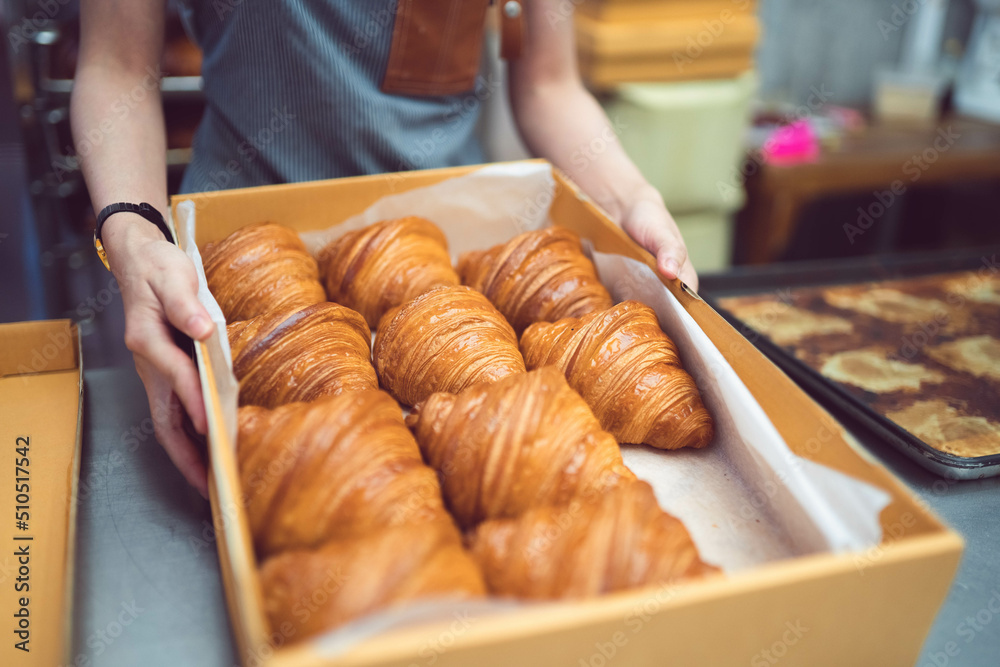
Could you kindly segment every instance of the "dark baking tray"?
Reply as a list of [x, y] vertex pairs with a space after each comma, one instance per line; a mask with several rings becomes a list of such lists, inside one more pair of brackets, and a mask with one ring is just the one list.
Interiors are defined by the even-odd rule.
[[746, 296], [786, 288], [853, 284], [975, 269], [986, 265], [1000, 266], [1000, 246], [972, 250], [896, 255], [879, 255], [857, 258], [787, 263], [762, 266], [737, 267], [727, 273], [703, 276], [699, 294], [742, 334], [796, 382], [824, 404], [838, 408], [924, 467], [947, 478], [966, 480], [1000, 475], [1000, 454], [972, 458], [960, 457], [937, 450], [875, 411], [851, 394], [790, 354], [719, 306], [717, 300], [725, 297]]

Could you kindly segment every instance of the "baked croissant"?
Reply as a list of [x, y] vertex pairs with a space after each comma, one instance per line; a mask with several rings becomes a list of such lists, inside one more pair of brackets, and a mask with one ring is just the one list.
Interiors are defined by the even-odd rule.
[[534, 599], [580, 598], [707, 574], [718, 569], [701, 561], [697, 549], [683, 524], [659, 507], [651, 487], [643, 481], [620, 486], [606, 494], [572, 502], [566, 506], [533, 508], [517, 518], [486, 521], [479, 525], [471, 539], [471, 551], [482, 569], [489, 591], [495, 595]]
[[364, 320], [358, 313], [336, 304], [324, 302], [289, 311], [268, 313], [246, 321], [231, 323], [227, 328], [232, 352], [233, 370], [240, 383], [240, 403], [274, 408], [285, 403], [313, 400], [347, 391], [359, 391], [378, 388], [377, 379], [370, 361], [370, 332]]
[[295, 231], [275, 223], [263, 223], [243, 227], [219, 242], [206, 244], [201, 251], [208, 286], [228, 322], [246, 320], [271, 311], [282, 311], [326, 301], [326, 296], [319, 278], [317, 263], [308, 252]]
[[354, 309], [363, 315], [372, 329], [376, 328], [383, 313], [435, 287], [460, 285], [459, 280], [452, 266], [446, 238], [441, 230], [431, 222], [418, 216], [378, 222], [363, 229], [348, 233], [324, 247], [318, 256], [320, 272], [330, 300]]
[[287, 551], [265, 561], [260, 568], [265, 610], [272, 628], [294, 628], [286, 634], [298, 641], [375, 611], [422, 598], [476, 598], [485, 595], [485, 587], [478, 567], [462, 544], [455, 526], [436, 524], [432, 526], [407, 525], [384, 529], [360, 538], [328, 542], [316, 550]]
[[572, 231], [558, 226], [520, 234], [507, 243], [486, 250], [463, 253], [459, 258], [458, 271], [463, 283], [483, 293], [503, 314], [518, 333], [534, 322], [559, 320], [609, 308], [613, 303], [610, 295], [597, 277], [594, 265], [583, 253], [579, 237]]
[[521, 347], [528, 369], [554, 365], [563, 371], [570, 385], [583, 397], [601, 423], [619, 442], [648, 444], [661, 449], [700, 448], [708, 444], [714, 435], [713, 421], [704, 406], [694, 380], [682, 367], [673, 341], [660, 329], [655, 312], [637, 301], [625, 301], [607, 310], [577, 318], [568, 318], [552, 323], [538, 323], [528, 328], [521, 337]]
[[367, 391], [324, 398], [310, 403], [292, 403], [273, 410], [250, 405], [239, 409], [238, 458], [245, 504], [258, 553], [264, 556], [288, 549], [315, 547], [328, 540], [357, 536], [395, 525], [441, 522], [454, 525], [443, 506], [437, 474], [423, 463], [419, 449], [405, 424], [398, 404], [382, 391]]
[[636, 478], [623, 463], [619, 447], [612, 436], [603, 430], [583, 400], [569, 386], [556, 368], [545, 368], [528, 373], [511, 376], [493, 384], [474, 386], [457, 395], [437, 392], [425, 401], [407, 419], [427, 463], [438, 471], [445, 500], [460, 527], [467, 529], [484, 520], [518, 516], [533, 507], [566, 504], [575, 497], [600, 492]]
[[386, 314], [379, 325], [374, 345], [374, 364], [383, 387], [402, 403], [413, 406], [439, 391], [457, 393], [474, 384], [493, 382], [512, 374], [526, 372], [514, 331], [503, 317], [483, 295], [467, 287], [441, 287], [427, 292]]

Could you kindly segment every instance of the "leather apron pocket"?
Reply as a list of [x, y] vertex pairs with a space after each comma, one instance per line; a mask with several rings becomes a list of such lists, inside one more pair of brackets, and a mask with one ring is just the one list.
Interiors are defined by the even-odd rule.
[[473, 89], [480, 66], [486, 10], [491, 0], [398, 0], [396, 16], [389, 58], [381, 90], [388, 93], [421, 96], [436, 96], [462, 93]]

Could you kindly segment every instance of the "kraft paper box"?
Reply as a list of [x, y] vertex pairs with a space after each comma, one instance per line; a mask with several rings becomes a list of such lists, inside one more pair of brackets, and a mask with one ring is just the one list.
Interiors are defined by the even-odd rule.
[[68, 319], [0, 324], [0, 441], [3, 481], [0, 496], [0, 517], [4, 518], [0, 532], [0, 631], [0, 665], [52, 665], [68, 663], [70, 651], [76, 504], [81, 432], [82, 378], [78, 330]]
[[[743, 665], [779, 655], [789, 665], [863, 664], [912, 665], [957, 567], [963, 543], [883, 468], [866, 456], [834, 420], [705, 303], [678, 281], [664, 281], [655, 288], [671, 298], [696, 333], [709, 343], [757, 410], [794, 457], [812, 473], [794, 494], [791, 482], [748, 495], [776, 505], [846, 487], [817, 488], [834, 477], [883, 497], [875, 523], [882, 542], [851, 549], [850, 540], [829, 551], [810, 549], [805, 556], [771, 558], [752, 567], [734, 568], [723, 578], [618, 593], [591, 600], [516, 606], [503, 612], [488, 604], [468, 616], [427, 613], [408, 624], [364, 622], [352, 630], [296, 644], [282, 630], [267, 627], [234, 453], [235, 420], [230, 402], [235, 390], [219, 311], [219, 331], [196, 350], [209, 419], [210, 487], [220, 558], [235, 637], [245, 664], [316, 665], [607, 665]], [[221, 239], [242, 226], [267, 220], [297, 229], [308, 245], [321, 241], [331, 226], [363, 224], [365, 211], [394, 197], [475, 174], [481, 167], [463, 167], [175, 196], [171, 209], [182, 247], [197, 260], [196, 246]], [[540, 160], [489, 166], [494, 172], [514, 174], [543, 168], [551, 175], [552, 191], [527, 197], [515, 187], [497, 190], [496, 198], [514, 197], [517, 210], [576, 231], [603, 261], [627, 263], [631, 268], [655, 267], [651, 259], [562, 175]], [[474, 217], [469, 223], [482, 248], [507, 239], [513, 232], [478, 227]], [[203, 300], [214, 303], [202, 283]], [[857, 501], [845, 495], [842, 505]]]

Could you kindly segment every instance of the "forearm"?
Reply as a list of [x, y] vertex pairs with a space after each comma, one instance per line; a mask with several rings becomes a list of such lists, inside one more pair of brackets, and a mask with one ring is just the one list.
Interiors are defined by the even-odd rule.
[[[166, 215], [167, 203], [165, 131], [156, 70], [141, 71], [117, 69], [105, 63], [85, 63], [78, 70], [71, 101], [71, 120], [77, 153], [95, 212], [114, 202], [147, 202]], [[128, 215], [120, 214], [109, 218], [103, 233], [105, 246], [111, 256], [122, 248], [122, 229], [128, 227], [130, 232], [151, 238], [162, 236], [155, 226], [128, 224]]]
[[[165, 129], [159, 88], [159, 66], [163, 45], [165, 0], [81, 0], [79, 60], [71, 102], [71, 121], [75, 145], [95, 212], [114, 202], [147, 202], [166, 215], [167, 202]], [[103, 241], [113, 269], [117, 255], [124, 256], [132, 241], [162, 240], [162, 233], [137, 215], [122, 213], [110, 217], [102, 231]]]
[[569, 175], [581, 188], [614, 218], [620, 221], [623, 214], [638, 198], [660, 200], [660, 195], [646, 180], [625, 152], [618, 138], [618, 130], [591, 94], [575, 80], [530, 87], [513, 85], [511, 89], [512, 109], [523, 140], [533, 154], [547, 159]]

